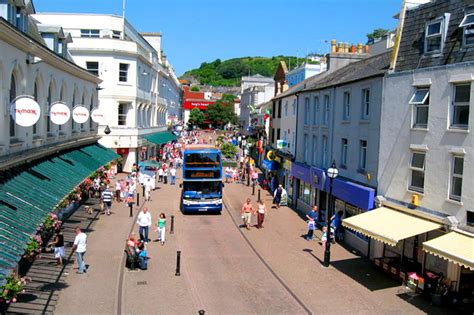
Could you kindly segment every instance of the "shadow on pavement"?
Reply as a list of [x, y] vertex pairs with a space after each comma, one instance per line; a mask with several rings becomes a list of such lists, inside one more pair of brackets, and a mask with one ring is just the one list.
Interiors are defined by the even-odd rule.
[[404, 293], [401, 293], [396, 296], [413, 305], [425, 313], [432, 315], [437, 315], [437, 314], [441, 315], [456, 314], [472, 314], [472, 312], [469, 313], [456, 311], [452, 309], [445, 307], [436, 306], [427, 301], [423, 296]]
[[320, 258], [313, 254], [313, 250], [311, 249], [305, 248], [307, 249], [303, 249], [303, 251], [308, 253], [322, 265], [323, 265], [323, 261], [321, 260], [320, 259]]

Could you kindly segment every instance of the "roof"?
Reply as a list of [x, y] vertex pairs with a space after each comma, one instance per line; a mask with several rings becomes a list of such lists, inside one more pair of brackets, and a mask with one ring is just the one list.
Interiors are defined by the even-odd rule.
[[[400, 43], [395, 71], [403, 71], [449, 64], [470, 61], [474, 61], [474, 47], [462, 47], [462, 30], [459, 26], [464, 16], [466, 9], [473, 4], [473, 1], [457, 0], [434, 0], [430, 2], [406, 11], [404, 26]], [[426, 23], [431, 20], [441, 17], [446, 13], [450, 14], [447, 32], [442, 54], [432, 55], [424, 55], [424, 40]]]

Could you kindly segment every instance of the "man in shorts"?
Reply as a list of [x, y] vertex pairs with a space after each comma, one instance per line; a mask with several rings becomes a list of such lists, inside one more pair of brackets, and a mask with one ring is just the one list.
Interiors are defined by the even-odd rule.
[[110, 189], [108, 185], [105, 190], [102, 192], [101, 199], [103, 203], [104, 207], [104, 213], [107, 213], [105, 214], [110, 215], [111, 212], [110, 211], [112, 203], [113, 195], [112, 191]]
[[247, 198], [246, 202], [244, 204], [241, 209], [241, 213], [244, 224], [247, 230], [248, 229], [249, 231], [250, 228], [251, 216], [254, 211], [250, 198]]

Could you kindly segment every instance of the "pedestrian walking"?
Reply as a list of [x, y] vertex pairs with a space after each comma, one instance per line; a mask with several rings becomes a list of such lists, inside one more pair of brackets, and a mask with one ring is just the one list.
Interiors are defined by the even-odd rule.
[[314, 231], [316, 227], [315, 221], [313, 220], [308, 220], [307, 223], [307, 233], [305, 237], [306, 240], [312, 240], [314, 237]]
[[117, 180], [115, 184], [115, 198], [117, 202], [121, 202], [121, 181], [119, 180]]
[[104, 206], [103, 214], [105, 214], [110, 215], [111, 211], [111, 207], [112, 203], [113, 195], [112, 191], [108, 188], [110, 187], [108, 185], [105, 190], [102, 192], [101, 197], [102, 202]]
[[168, 176], [169, 170], [165, 168], [163, 171], [163, 183], [166, 184], [168, 183]]
[[158, 242], [161, 242], [162, 247], [165, 243], [165, 239], [166, 221], [166, 217], [164, 213], [160, 213], [158, 223], [157, 221], [157, 225], [158, 239], [157, 237]]
[[164, 174], [163, 168], [160, 167], [158, 170], [158, 182], [163, 182], [163, 172]]
[[315, 205], [314, 205], [311, 210], [306, 216], [307, 219], [311, 221], [316, 221], [318, 216], [317, 209], [318, 211], [318, 207]]
[[171, 182], [170, 184], [173, 185], [175, 185], [176, 179], [176, 168], [173, 166], [171, 166], [170, 170]]
[[149, 177], [145, 183], [144, 182], [145, 194], [145, 200], [147, 201], [151, 201], [151, 192], [153, 189], [153, 183], [152, 183], [150, 178]]
[[141, 270], [147, 270], [148, 268], [148, 259], [147, 250], [145, 244], [142, 242], [138, 244], [138, 249], [137, 247], [138, 254], [139, 266]]
[[279, 208], [280, 206], [281, 199], [283, 191], [283, 188], [280, 184], [276, 190], [275, 189], [273, 202], [276, 206], [276, 208]]
[[144, 207], [142, 211], [138, 214], [137, 220], [137, 224], [139, 227], [139, 231], [140, 239], [141, 241], [146, 243], [150, 241], [148, 237], [149, 233], [149, 228], [151, 225], [152, 220], [151, 215], [146, 207]]
[[328, 239], [328, 230], [326, 226], [324, 226], [322, 231], [323, 231], [321, 239], [321, 243], [324, 249], [326, 247], [326, 243]]
[[251, 178], [252, 176], [253, 185], [256, 186], [258, 181], [258, 176], [259, 178], [258, 172], [255, 170], [253, 170], [251, 174], [252, 174]]
[[262, 200], [260, 200], [258, 201], [257, 218], [257, 228], [263, 228], [263, 224], [266, 211], [266, 207]]
[[62, 266], [63, 264], [63, 258], [65, 257], [64, 246], [64, 237], [59, 227], [56, 231], [56, 232], [55, 236], [53, 240], [50, 244], [55, 247], [54, 248], [54, 256], [56, 260], [56, 264]]
[[76, 227], [75, 230], [76, 234], [72, 249], [73, 254], [75, 251], [78, 265], [78, 274], [82, 274], [87, 272], [86, 264], [84, 258], [86, 252], [87, 242], [87, 235], [81, 231], [80, 227]]
[[245, 228], [249, 230], [250, 228], [251, 216], [254, 211], [250, 198], [247, 198], [246, 202], [243, 205], [241, 209], [241, 214]]

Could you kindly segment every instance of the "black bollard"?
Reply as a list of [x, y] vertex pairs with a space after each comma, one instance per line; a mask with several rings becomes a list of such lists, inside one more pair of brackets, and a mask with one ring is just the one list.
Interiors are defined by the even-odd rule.
[[181, 251], [177, 251], [177, 255], [176, 270], [175, 276], [180, 276], [180, 263]]
[[204, 315], [205, 314], [205, 310], [199, 310], [198, 313], [200, 315]]
[[145, 195], [145, 185], [142, 185], [142, 197], [146, 196]]
[[139, 199], [139, 193], [138, 192], [136, 193], [137, 197], [137, 206], [140, 206], [140, 200], [139, 202], [140, 197]]
[[261, 189], [258, 189], [258, 202], [262, 201], [261, 200]]
[[250, 176], [247, 172], [247, 186], [250, 186]]
[[171, 216], [171, 221], [170, 234], [174, 234], [174, 215]]
[[133, 204], [131, 203], [129, 203], [129, 208], [130, 212], [129, 213], [129, 217], [132, 217], [133, 215]]
[[256, 195], [255, 194], [255, 181], [252, 185], [252, 196]]

